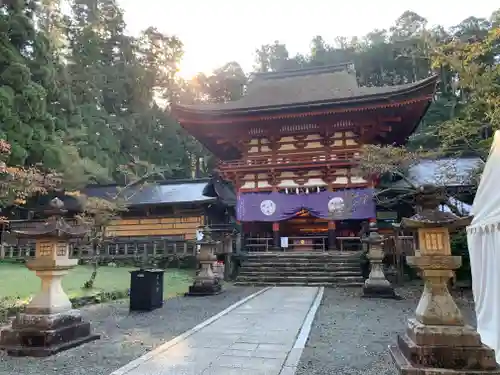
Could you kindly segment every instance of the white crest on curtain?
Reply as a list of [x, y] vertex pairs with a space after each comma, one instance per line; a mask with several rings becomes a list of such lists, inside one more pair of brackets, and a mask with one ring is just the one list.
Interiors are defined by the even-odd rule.
[[274, 214], [276, 210], [276, 205], [274, 201], [270, 200], [263, 200], [260, 205], [260, 209], [263, 214], [267, 216], [270, 216]]

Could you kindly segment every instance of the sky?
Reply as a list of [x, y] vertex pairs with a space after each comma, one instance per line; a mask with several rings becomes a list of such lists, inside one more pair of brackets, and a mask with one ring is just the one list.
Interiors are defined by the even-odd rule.
[[375, 29], [388, 29], [404, 11], [411, 10], [426, 18], [430, 26], [438, 24], [448, 27], [455, 25], [470, 16], [489, 18], [492, 12], [500, 7], [498, 0], [350, 0], [310, 0], [304, 1], [292, 0], [117, 0], [124, 10], [128, 31], [134, 34], [152, 25], [167, 35], [176, 35], [183, 41], [185, 54], [180, 66], [180, 74], [186, 78], [192, 77], [198, 72], [208, 73], [230, 61], [237, 61], [246, 72], [250, 71], [254, 63], [254, 52], [260, 45], [271, 43], [277, 40], [285, 44], [291, 56], [308, 51], [310, 42], [314, 36], [320, 35], [328, 42], [333, 42], [336, 36], [363, 36]]

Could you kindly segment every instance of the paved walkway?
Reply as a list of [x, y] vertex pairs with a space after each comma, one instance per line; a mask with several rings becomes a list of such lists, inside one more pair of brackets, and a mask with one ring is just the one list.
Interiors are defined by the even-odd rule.
[[[267, 289], [235, 307], [229, 308], [229, 312], [224, 313], [165, 344], [151, 353], [112, 373], [111, 375], [261, 375], [293, 375], [309, 332], [314, 314], [320, 302], [323, 290], [311, 287], [276, 287]], [[168, 324], [167, 320], [157, 324]]]

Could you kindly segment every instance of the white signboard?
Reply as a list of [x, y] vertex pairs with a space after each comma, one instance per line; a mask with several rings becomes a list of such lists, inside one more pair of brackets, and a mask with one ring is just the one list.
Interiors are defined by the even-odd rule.
[[282, 237], [280, 238], [281, 242], [281, 247], [284, 248], [288, 248], [289, 244], [288, 237]]
[[[197, 229], [196, 232], [196, 240], [198, 241], [202, 241], [204, 236], [203, 237], [203, 233], [201, 229]], [[201, 247], [198, 243], [197, 247], [197, 251], [199, 252], [201, 248]]]

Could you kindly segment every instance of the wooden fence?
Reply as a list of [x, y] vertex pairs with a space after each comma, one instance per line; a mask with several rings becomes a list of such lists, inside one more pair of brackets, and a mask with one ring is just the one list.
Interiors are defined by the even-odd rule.
[[[167, 258], [174, 256], [180, 258], [196, 255], [197, 250], [195, 238], [186, 239], [184, 235], [154, 236], [114, 236], [105, 240], [99, 252], [98, 258], [104, 261], [109, 261], [123, 259], [137, 259], [142, 257], [146, 251], [149, 259]], [[20, 240], [15, 236], [4, 230], [1, 234], [0, 259], [21, 260], [35, 256], [35, 246], [34, 241]], [[87, 260], [91, 259], [95, 257], [93, 249], [87, 240], [72, 240], [70, 243], [70, 257], [78, 259]], [[14, 230], [22, 230], [31, 229], [41, 221], [37, 220], [20, 220], [10, 222], [10, 228]], [[76, 224], [74, 220], [69, 219], [68, 222]]]
[[395, 274], [395, 282], [399, 283], [403, 281], [405, 272], [406, 256], [412, 256], [415, 252], [415, 242], [413, 236], [401, 235], [397, 232], [392, 236], [388, 237], [384, 242], [384, 253], [385, 253], [390, 265]]
[[[140, 259], [145, 253], [152, 259], [174, 257], [182, 258], [196, 255], [197, 249], [195, 241], [174, 241], [166, 239], [146, 239], [140, 240], [135, 239], [126, 241], [122, 239], [118, 241], [106, 241], [101, 248], [98, 257], [99, 259], [108, 261], [124, 259]], [[0, 259], [21, 260], [35, 256], [35, 247], [34, 242], [21, 242], [17, 243], [2, 243], [0, 251]], [[87, 245], [81, 245], [75, 241], [70, 244], [70, 257], [78, 259], [87, 260], [94, 258], [94, 252], [91, 246]]]
[[[288, 241], [288, 247], [280, 250], [289, 251], [324, 252], [329, 250], [327, 247], [327, 236], [304, 236], [302, 237], [287, 237]], [[273, 238], [269, 237], [247, 237], [245, 243], [245, 247], [248, 252], [264, 252], [273, 251]], [[339, 246], [338, 250], [343, 251], [359, 251], [361, 247], [360, 237], [337, 237], [337, 242]], [[304, 242], [300, 243], [302, 239]]]

